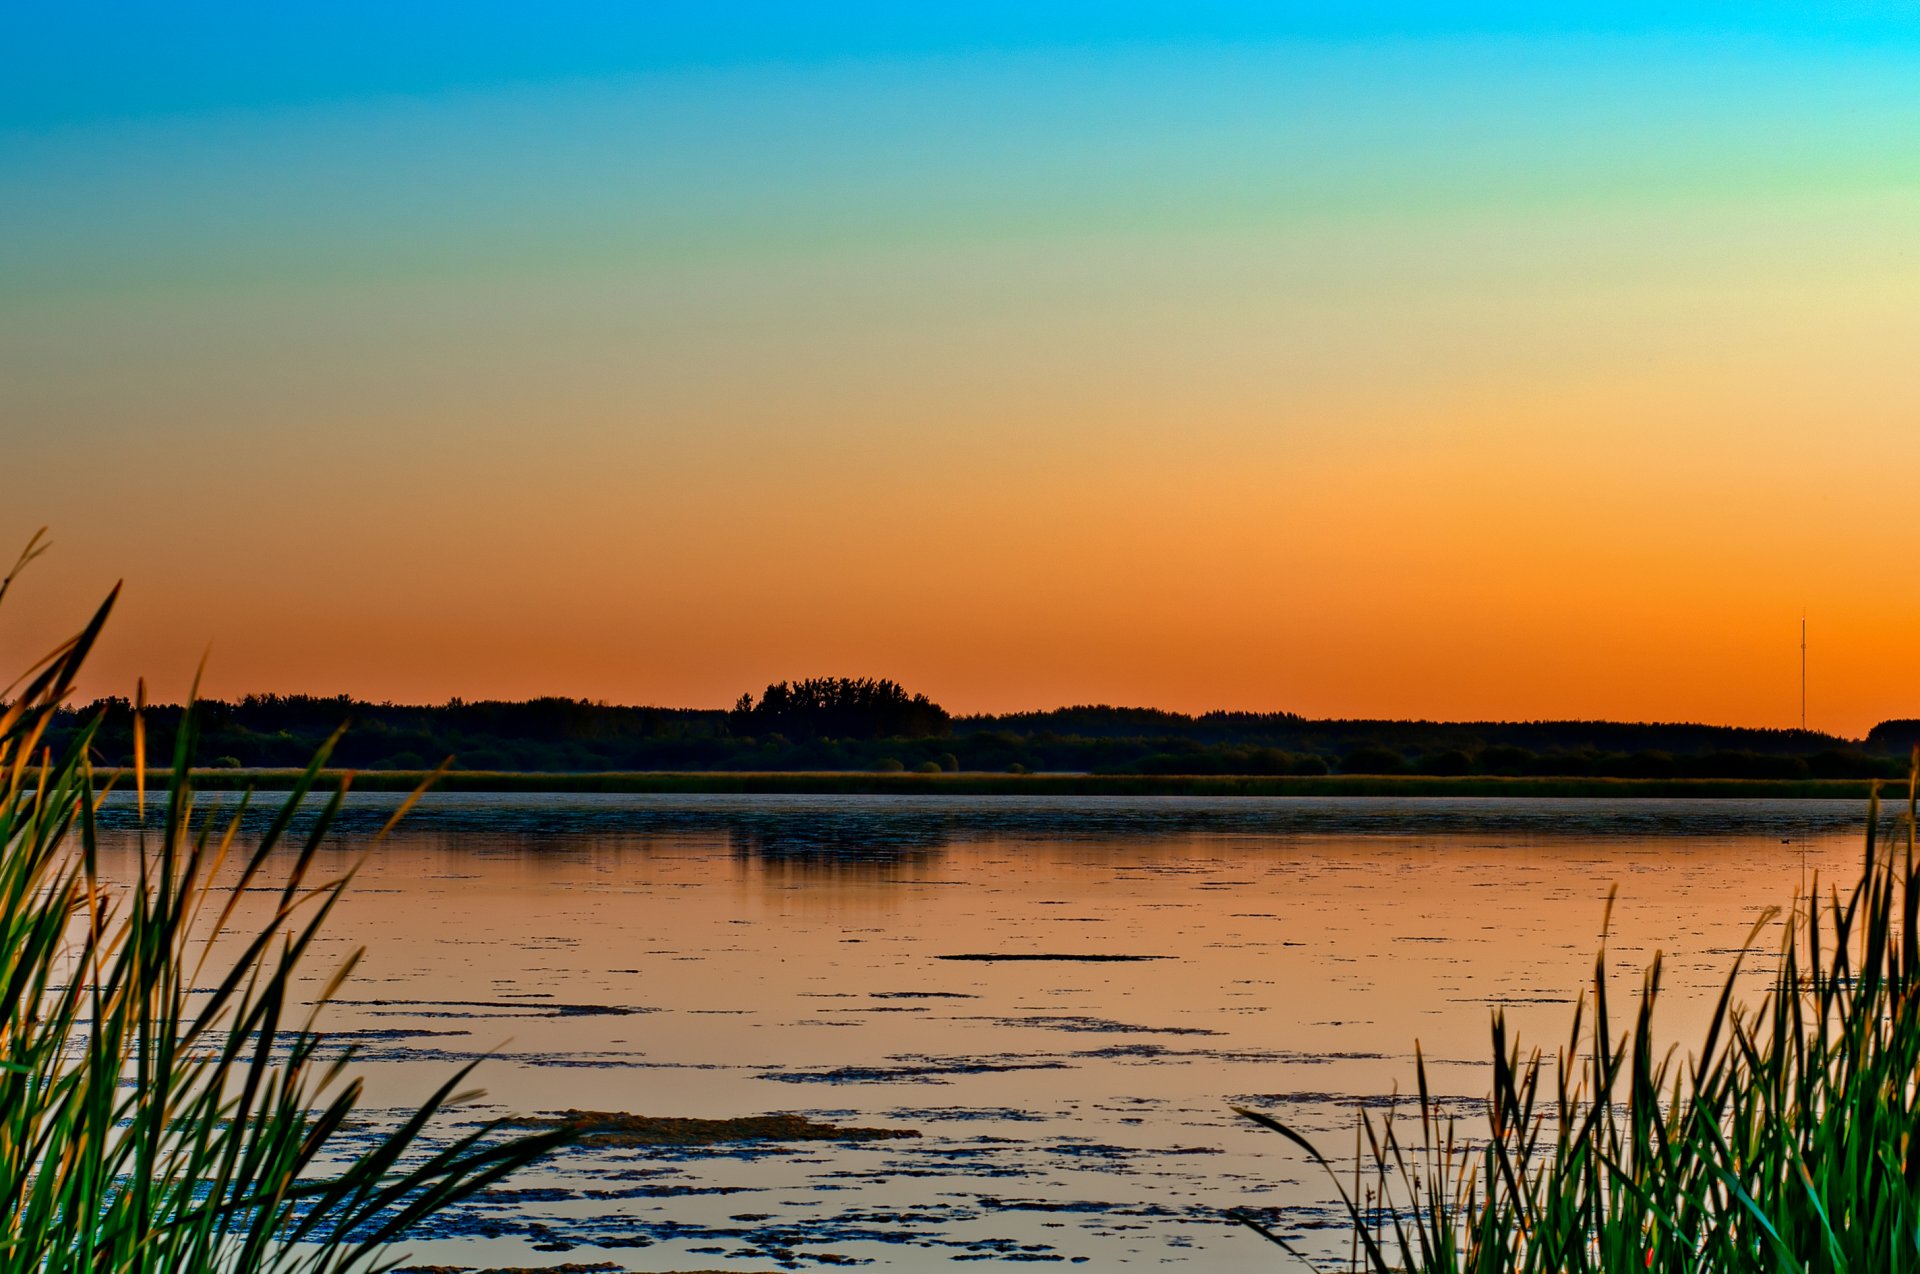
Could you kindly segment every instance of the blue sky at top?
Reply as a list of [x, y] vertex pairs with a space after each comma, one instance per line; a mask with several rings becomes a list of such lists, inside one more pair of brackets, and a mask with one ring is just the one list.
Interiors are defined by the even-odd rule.
[[168, 3], [16, 4], [0, 44], [0, 121], [15, 128], [133, 116], [282, 106], [393, 94], [404, 95], [738, 64], [933, 57], [1042, 49], [1311, 39], [1377, 41], [1488, 34], [1513, 36], [1726, 34], [1799, 43], [1910, 42], [1920, 35], [1920, 6], [1882, 2], [1549, 4], [1502, 2], [1440, 3], [1255, 4], [1237, 0], [1185, 0], [1181, 3], [867, 3], [424, 3]]

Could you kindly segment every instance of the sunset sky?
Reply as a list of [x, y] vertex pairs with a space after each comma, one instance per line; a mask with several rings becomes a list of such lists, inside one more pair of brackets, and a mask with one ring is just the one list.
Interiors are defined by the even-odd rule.
[[127, 596], [86, 691], [178, 697], [210, 644], [209, 692], [305, 691], [418, 701], [541, 694], [716, 707], [780, 677], [890, 675], [961, 713], [1094, 702], [1362, 716], [1798, 722], [1799, 616], [1811, 617], [1810, 725], [1849, 734], [1920, 707], [1920, 11], [1910, 4], [1441, 4], [190, 3], [17, 5], [0, 56], [0, 542], [49, 524], [56, 547], [0, 612], [5, 681], [124, 576]]

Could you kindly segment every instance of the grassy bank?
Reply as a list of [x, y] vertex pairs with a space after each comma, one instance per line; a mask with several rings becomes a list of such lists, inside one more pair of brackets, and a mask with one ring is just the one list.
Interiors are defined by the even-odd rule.
[[[1560, 1049], [1522, 1043], [1498, 1011], [1492, 1021], [1491, 1082], [1483, 1126], [1458, 1122], [1431, 1098], [1425, 1062], [1416, 1044], [1416, 1095], [1383, 1116], [1363, 1108], [1352, 1174], [1334, 1165], [1302, 1132], [1263, 1112], [1241, 1109], [1246, 1118], [1278, 1133], [1328, 1174], [1352, 1226], [1352, 1265], [1377, 1274], [1709, 1274], [1898, 1274], [1920, 1270], [1920, 978], [1920, 845], [1914, 832], [1920, 799], [1920, 752], [1900, 817], [1889, 830], [1871, 797], [1861, 873], [1849, 883], [1818, 881], [1791, 904], [1770, 990], [1750, 1004], [1738, 995], [1739, 970], [1777, 910], [1761, 917], [1733, 962], [1700, 1044], [1685, 1051], [1655, 1039], [1653, 1027], [1664, 961], [1655, 953], [1624, 1022], [1615, 1016], [1604, 945]], [[1247, 1213], [1239, 1218], [1293, 1256], [1284, 1216]]]
[[[1264, 775], [1143, 775], [847, 772], [566, 772], [452, 771], [434, 784], [441, 791], [560, 793], [904, 795], [948, 796], [1437, 797], [1811, 799], [1866, 801], [1873, 781], [1863, 779], [1724, 779], [1382, 775], [1268, 776]], [[193, 785], [200, 790], [286, 790], [300, 781], [303, 772], [289, 769], [205, 769], [194, 771]], [[351, 785], [360, 791], [412, 791], [430, 775], [425, 771], [381, 770], [355, 772]], [[130, 770], [99, 770], [95, 781], [131, 786]], [[347, 771], [328, 771], [323, 778], [329, 784], [347, 776]]]
[[[240, 840], [243, 809], [198, 806], [190, 762], [196, 751], [191, 714], [173, 742], [174, 764], [133, 793], [156, 817], [138, 836], [133, 863], [104, 869], [96, 819], [100, 792], [87, 728], [56, 752], [46, 738], [112, 608], [111, 596], [84, 629], [14, 684], [12, 700], [0, 706], [0, 1058], [0, 1271], [39, 1274], [359, 1274], [391, 1265], [387, 1246], [422, 1221], [572, 1140], [564, 1127], [523, 1137], [459, 1112], [471, 1066], [455, 1072], [397, 1124], [369, 1105], [344, 1053], [322, 1033], [322, 1015], [360, 958], [355, 952], [329, 970], [319, 932], [351, 887], [352, 869], [334, 876], [316, 858], [341, 799], [316, 787], [326, 754], [286, 782], [290, 794], [263, 834]], [[292, 827], [299, 803], [311, 792], [330, 801], [296, 841]], [[142, 721], [134, 719], [135, 755], [149, 755]]]

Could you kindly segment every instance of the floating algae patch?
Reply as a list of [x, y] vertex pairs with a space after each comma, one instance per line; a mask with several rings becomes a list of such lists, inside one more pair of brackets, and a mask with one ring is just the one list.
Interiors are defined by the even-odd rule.
[[872, 1083], [910, 1083], [943, 1084], [950, 1082], [950, 1077], [1020, 1071], [1068, 1069], [1067, 1063], [1055, 1060], [996, 1062], [968, 1060], [942, 1061], [929, 1059], [888, 1066], [846, 1066], [823, 1070], [795, 1070], [763, 1073], [756, 1078], [786, 1083], [855, 1084]]
[[[399, 1268], [392, 1274], [626, 1274], [627, 1267], [608, 1262], [572, 1263], [553, 1266], [525, 1267], [521, 1266], [476, 1268], [463, 1266], [433, 1265], [418, 1265]], [[677, 1272], [679, 1274], [739, 1274], [738, 1271], [705, 1270]]]
[[[552, 1266], [530, 1267], [490, 1267], [477, 1269], [473, 1267], [440, 1265], [420, 1265], [401, 1267], [393, 1274], [610, 1274], [624, 1274], [625, 1267], [608, 1262], [575, 1263]], [[705, 1274], [720, 1274], [716, 1271]]]
[[1093, 1016], [1048, 1014], [1005, 1017], [982, 1016], [963, 1020], [987, 1021], [1010, 1027], [1024, 1027], [1078, 1033], [1146, 1034], [1192, 1036], [1219, 1036], [1225, 1033], [1211, 1028], [1191, 1027], [1156, 1027], [1131, 1024]]
[[689, 1147], [772, 1141], [821, 1141], [844, 1142], [915, 1138], [921, 1135], [916, 1130], [835, 1125], [788, 1113], [720, 1119], [644, 1116], [625, 1113], [570, 1110], [505, 1121], [507, 1126], [540, 1130], [568, 1130], [583, 1143], [604, 1147]]
[[961, 953], [935, 956], [938, 960], [981, 962], [1075, 962], [1098, 963], [1140, 962], [1171, 959], [1174, 957], [1162, 955], [1087, 953]]
[[434, 1018], [564, 1017], [621, 1016], [659, 1012], [655, 1007], [557, 1002], [540, 997], [521, 997], [509, 1000], [335, 999], [334, 1004], [363, 1008], [372, 1016], [412, 1016]]
[[947, 1107], [904, 1107], [887, 1112], [889, 1117], [924, 1122], [961, 1122], [982, 1121], [1005, 1122], [1043, 1122], [1049, 1117], [1027, 1110], [1001, 1106], [969, 1107], [951, 1106]]

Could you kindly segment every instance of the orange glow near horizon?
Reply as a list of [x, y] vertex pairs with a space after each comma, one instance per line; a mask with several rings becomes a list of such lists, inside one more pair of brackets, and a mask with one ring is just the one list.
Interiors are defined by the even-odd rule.
[[184, 514], [143, 540], [82, 520], [27, 577], [0, 630], [15, 664], [82, 617], [86, 603], [124, 572], [129, 589], [85, 690], [124, 694], [144, 674], [158, 697], [179, 697], [205, 643], [212, 643], [206, 692], [299, 691], [407, 701], [554, 695], [717, 708], [776, 679], [824, 673], [890, 675], [961, 713], [1089, 703], [1292, 711], [1312, 716], [1478, 719], [1600, 718], [1796, 725], [1800, 606], [1812, 617], [1811, 726], [1850, 735], [1920, 707], [1905, 695], [1918, 602], [1895, 587], [1905, 567], [1870, 447], [1837, 455], [1770, 429], [1805, 409], [1787, 398], [1726, 403], [1681, 439], [1635, 413], [1647, 390], [1463, 403], [1442, 420], [1358, 422], [1380, 445], [1293, 459], [1281, 446], [1226, 449], [1148, 428], [1100, 453], [1012, 449], [998, 460], [963, 437], [920, 440], [899, 464], [878, 448], [738, 465], [735, 482], [670, 473], [657, 482], [523, 452], [531, 509], [474, 507], [461, 493], [512, 488], [456, 454], [391, 458], [387, 472], [354, 473], [360, 454], [344, 450], [299, 460], [301, 489], [354, 491], [337, 509], [284, 517], [260, 467], [201, 470], [186, 483]]

